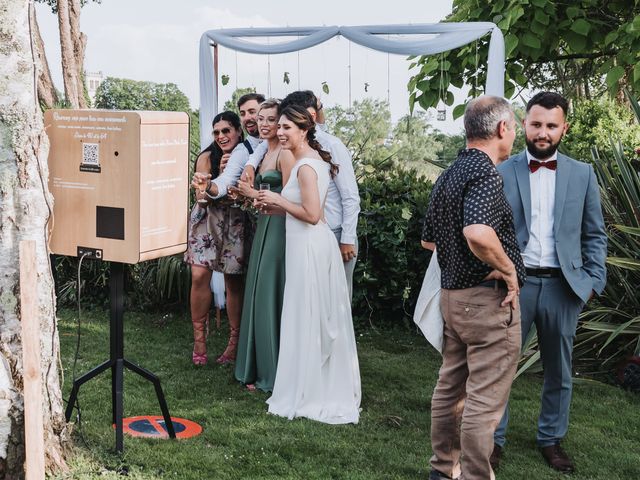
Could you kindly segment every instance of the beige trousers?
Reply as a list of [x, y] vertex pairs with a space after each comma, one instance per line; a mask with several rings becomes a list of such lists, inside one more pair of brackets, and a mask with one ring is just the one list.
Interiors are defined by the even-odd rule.
[[504, 411], [519, 358], [521, 338], [520, 312], [500, 305], [506, 295], [506, 289], [477, 286], [466, 289], [441, 291], [441, 309], [444, 320], [444, 338], [443, 361], [431, 403], [431, 438], [433, 453], [431, 460], [432, 468], [452, 478], [456, 478], [462, 473], [463, 480], [491, 480], [495, 478], [489, 462], [493, 447], [493, 434]]

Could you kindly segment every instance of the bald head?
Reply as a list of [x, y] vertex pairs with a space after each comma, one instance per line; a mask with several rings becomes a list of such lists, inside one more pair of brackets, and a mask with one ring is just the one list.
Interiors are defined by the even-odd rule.
[[466, 107], [464, 117], [464, 124], [467, 141], [488, 140], [492, 138], [497, 134], [500, 122], [510, 123], [514, 121], [514, 113], [509, 103], [503, 98], [495, 96], [484, 95], [471, 100]]

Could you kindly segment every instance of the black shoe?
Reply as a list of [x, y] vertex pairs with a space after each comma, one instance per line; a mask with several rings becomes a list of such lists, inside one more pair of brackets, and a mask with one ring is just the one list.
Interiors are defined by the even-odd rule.
[[547, 447], [541, 447], [541, 452], [548, 465], [552, 468], [563, 473], [572, 473], [575, 469], [574, 465], [572, 461], [558, 443]]
[[452, 477], [450, 477], [441, 472], [434, 469], [431, 469], [431, 470], [429, 474], [428, 480], [458, 480], [459, 477], [455, 478], [457, 479], [452, 479]]
[[489, 460], [491, 466], [494, 471], [496, 471], [499, 467], [502, 456], [502, 447], [497, 444], [494, 443], [494, 447]]

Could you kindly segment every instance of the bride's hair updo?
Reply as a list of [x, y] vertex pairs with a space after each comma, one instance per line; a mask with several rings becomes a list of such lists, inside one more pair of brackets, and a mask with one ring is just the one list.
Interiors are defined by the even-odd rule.
[[302, 130], [307, 130], [306, 138], [310, 147], [317, 151], [321, 158], [330, 165], [330, 173], [332, 179], [338, 172], [338, 165], [332, 163], [330, 153], [322, 149], [320, 143], [316, 140], [315, 135], [316, 127], [313, 118], [307, 109], [301, 106], [291, 104], [287, 106], [280, 112], [281, 116], [284, 116]]

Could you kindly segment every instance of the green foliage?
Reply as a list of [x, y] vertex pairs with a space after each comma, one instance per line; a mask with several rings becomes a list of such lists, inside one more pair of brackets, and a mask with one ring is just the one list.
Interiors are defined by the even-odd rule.
[[356, 317], [373, 325], [410, 324], [415, 304], [431, 253], [423, 249], [420, 244], [423, 220], [432, 186], [430, 182], [420, 177], [415, 170], [406, 170], [398, 168], [381, 168], [361, 178], [360, 186], [361, 208], [358, 229], [359, 251], [354, 280], [353, 312]]
[[389, 158], [392, 153], [385, 143], [391, 131], [391, 117], [388, 102], [377, 99], [368, 98], [361, 101], [355, 101], [351, 108], [347, 109], [341, 106], [330, 107], [326, 109], [326, 123], [330, 131], [340, 138], [351, 151], [356, 161], [363, 159], [374, 164], [382, 160]]
[[111, 77], [107, 77], [98, 87], [95, 97], [95, 107], [106, 109], [133, 110], [172, 111], [182, 111], [187, 112], [191, 111], [188, 98], [174, 83], [161, 84], [145, 81], [138, 81]]
[[239, 115], [239, 111], [237, 105], [238, 100], [244, 95], [250, 93], [256, 93], [255, 88], [251, 87], [247, 87], [245, 88], [237, 88], [233, 93], [230, 99], [225, 102], [224, 106], [223, 111], [233, 111]]
[[[40, 3], [48, 5], [51, 9], [52, 13], [57, 14], [57, 0], [34, 0], [38, 3]], [[88, 2], [89, 4], [89, 0], [80, 0], [81, 7], [84, 7]], [[102, 3], [102, 0], [90, 0], [95, 3], [100, 4]]]
[[[640, 89], [640, 0], [578, 0], [569, 3], [557, 0], [500, 0], [492, 2], [478, 2], [474, 0], [454, 0], [452, 13], [446, 20], [455, 22], [494, 21], [505, 35], [506, 71], [505, 96], [510, 99], [517, 91], [526, 88], [558, 91], [570, 98], [595, 98], [607, 90], [613, 94], [618, 93], [625, 84], [636, 90]], [[452, 101], [451, 86], [470, 85], [469, 98], [481, 94], [485, 83], [489, 35], [476, 42], [445, 53], [441, 59], [435, 56], [422, 56], [412, 59], [410, 69], [416, 69], [408, 84], [411, 105], [418, 104], [424, 108], [435, 107], [440, 99], [446, 102]], [[458, 108], [454, 113], [459, 116], [462, 112]], [[443, 92], [440, 86], [441, 82], [446, 86]]]
[[[631, 353], [640, 354], [640, 297], [638, 293], [640, 281], [640, 160], [625, 154], [622, 144], [612, 142], [607, 153], [594, 148], [593, 153], [594, 166], [601, 189], [602, 205], [609, 238], [607, 263], [608, 277], [606, 289], [595, 305], [582, 315], [583, 321], [576, 340], [576, 352], [586, 360], [592, 360], [597, 364], [601, 363], [609, 367], [626, 355]], [[640, 108], [635, 99], [630, 99], [637, 112]]]
[[628, 156], [635, 148], [640, 147], [640, 126], [635, 121], [634, 115], [629, 108], [606, 99], [576, 102], [569, 118], [570, 128], [563, 141], [564, 146], [574, 158], [585, 160], [591, 159], [591, 151], [593, 147], [602, 152], [610, 150], [612, 137], [621, 142], [625, 147], [625, 152]]
[[432, 180], [436, 179], [441, 170], [436, 166], [430, 163], [438, 159], [438, 153], [443, 149], [443, 144], [439, 142], [436, 132], [429, 123], [427, 114], [421, 110], [410, 115], [406, 115], [400, 119], [393, 129], [393, 146], [395, 150], [394, 160], [405, 168], [414, 170]]

